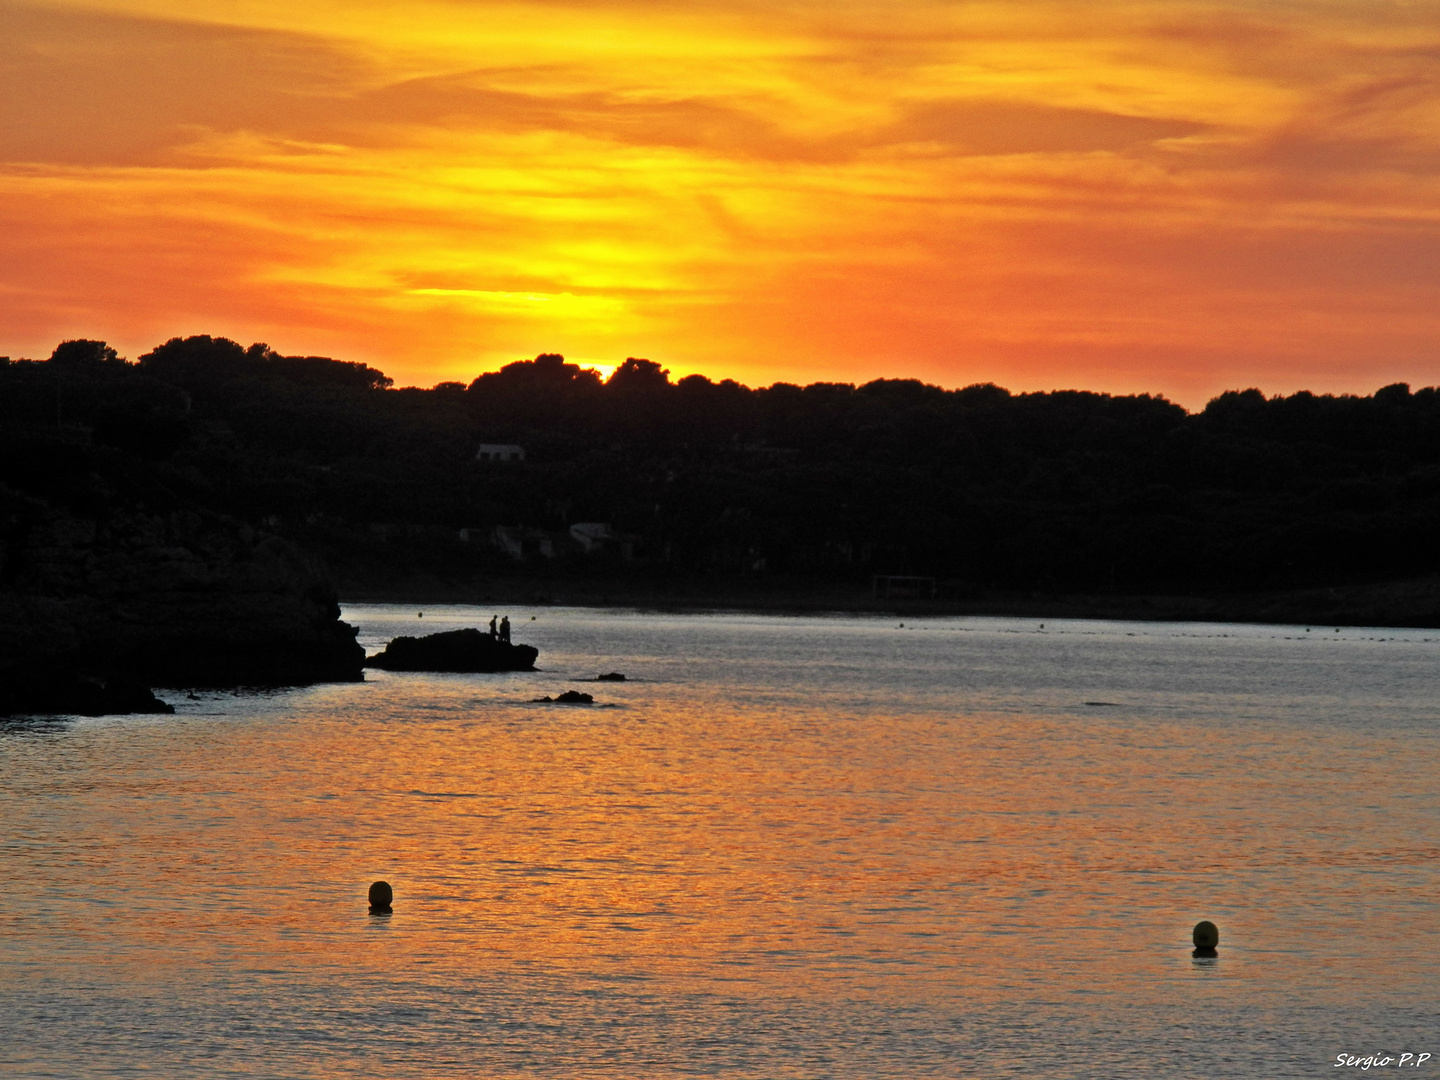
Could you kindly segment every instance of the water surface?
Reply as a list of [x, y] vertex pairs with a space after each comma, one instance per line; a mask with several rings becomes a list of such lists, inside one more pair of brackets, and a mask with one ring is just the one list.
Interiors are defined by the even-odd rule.
[[[369, 674], [367, 683], [249, 694], [169, 694], [176, 716], [10, 722], [1, 729], [0, 1073], [19, 1076], [456, 1077], [1297, 1077], [1327, 1075], [1339, 1053], [1440, 1053], [1440, 792], [1440, 631], [972, 619], [799, 618], [512, 609], [516, 639], [539, 646], [541, 672], [497, 675]], [[488, 623], [489, 609], [347, 607], [372, 653], [392, 636]], [[1218, 961], [1192, 960], [1188, 930], [1203, 917], [1222, 928]], [[395, 886], [394, 915], [368, 915], [365, 887], [379, 877]], [[589, 690], [605, 708], [532, 705], [565, 689]], [[616, 669], [627, 682], [581, 684]]]

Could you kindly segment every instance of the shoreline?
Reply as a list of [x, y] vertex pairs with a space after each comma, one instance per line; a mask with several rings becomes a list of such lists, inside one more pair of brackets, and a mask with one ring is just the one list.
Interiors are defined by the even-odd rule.
[[979, 616], [1308, 625], [1440, 628], [1440, 575], [1423, 579], [1267, 593], [1183, 596], [1159, 595], [977, 593], [963, 598], [876, 597], [864, 586], [819, 584], [793, 581], [748, 584], [672, 581], [501, 578], [457, 583], [421, 577], [379, 585], [352, 583], [341, 588], [342, 603], [372, 603], [561, 606], [697, 613], [731, 611], [792, 615], [829, 613], [882, 614], [913, 617]]

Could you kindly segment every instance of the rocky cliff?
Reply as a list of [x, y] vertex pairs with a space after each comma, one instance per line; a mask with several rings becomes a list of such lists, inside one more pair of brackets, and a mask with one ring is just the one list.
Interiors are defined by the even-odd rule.
[[137, 687], [272, 686], [361, 679], [364, 654], [351, 628], [340, 621], [336, 595], [319, 564], [295, 547], [214, 512], [174, 506], [155, 508], [133, 499], [55, 500], [0, 486], [0, 713], [130, 711]]

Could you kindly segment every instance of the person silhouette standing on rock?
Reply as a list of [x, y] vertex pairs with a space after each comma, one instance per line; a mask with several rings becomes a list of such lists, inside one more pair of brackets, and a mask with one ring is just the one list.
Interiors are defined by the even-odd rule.
[[508, 616], [501, 618], [499, 629], [499, 638], [502, 643], [509, 644], [511, 640], [511, 629], [509, 617]]
[[489, 632], [491, 639], [497, 639], [497, 619], [493, 614], [489, 624]]

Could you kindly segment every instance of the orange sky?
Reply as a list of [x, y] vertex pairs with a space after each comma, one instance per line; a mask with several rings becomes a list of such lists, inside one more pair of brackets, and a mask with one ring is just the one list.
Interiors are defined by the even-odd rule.
[[787, 0], [534, 0], [113, 0], [44, 4], [0, 3], [0, 354], [45, 356], [62, 337], [104, 337], [132, 358], [173, 334], [209, 333], [376, 364], [402, 383], [434, 384], [549, 350], [602, 365], [633, 355], [753, 385], [914, 375], [949, 387], [990, 380], [1017, 389], [1157, 390], [1193, 408], [1227, 387], [1367, 392], [1390, 381], [1440, 382], [1440, 0], [1306, 0], [1302, 2]]

